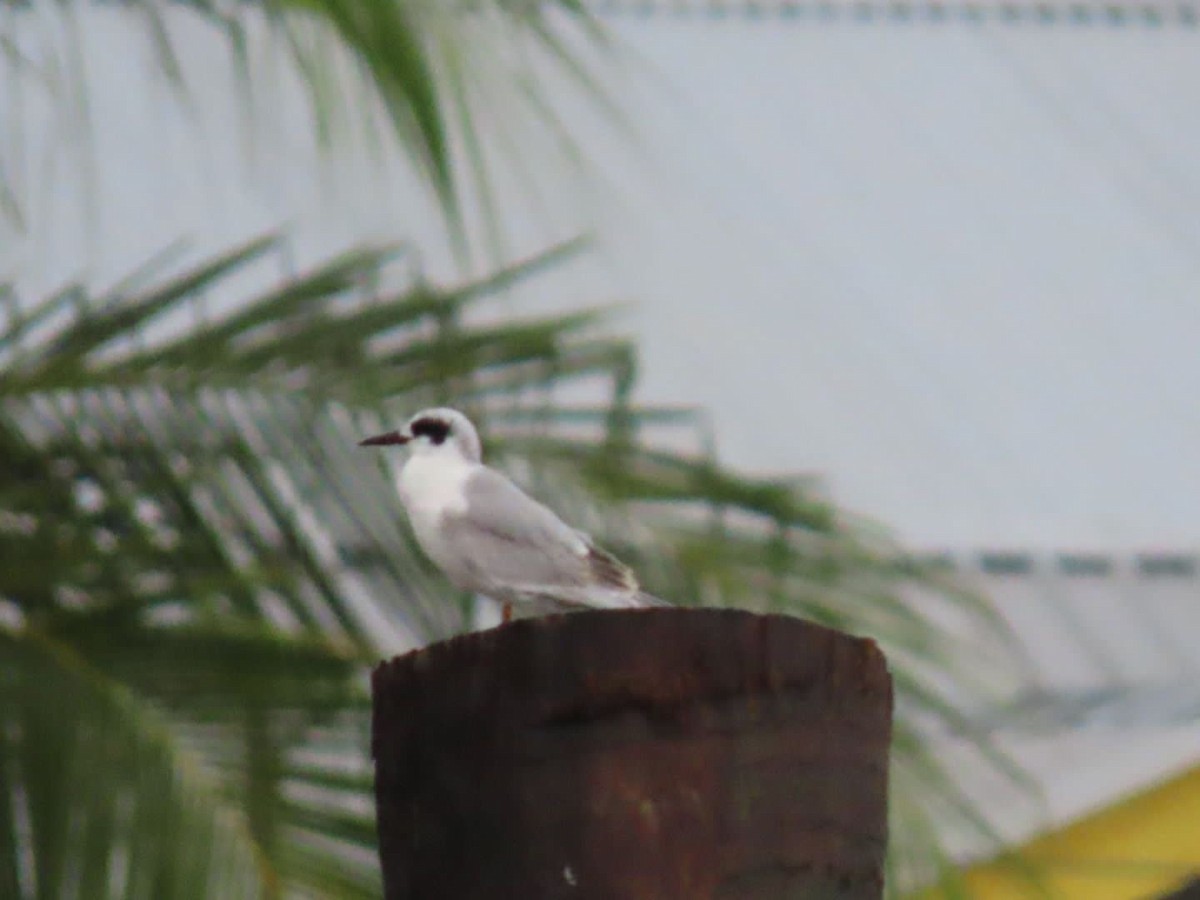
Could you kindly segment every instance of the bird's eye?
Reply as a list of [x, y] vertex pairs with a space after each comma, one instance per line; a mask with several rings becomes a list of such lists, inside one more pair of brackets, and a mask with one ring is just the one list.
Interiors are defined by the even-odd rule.
[[435, 445], [441, 445], [445, 441], [451, 430], [450, 424], [441, 419], [429, 418], [422, 418], [412, 423], [411, 430], [414, 437], [426, 436]]

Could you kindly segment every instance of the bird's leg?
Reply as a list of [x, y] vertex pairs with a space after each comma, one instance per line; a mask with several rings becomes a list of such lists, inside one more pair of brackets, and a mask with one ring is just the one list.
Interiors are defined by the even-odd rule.
[[502, 605], [502, 623], [508, 623], [512, 620], [513, 608], [513, 604], [505, 601]]

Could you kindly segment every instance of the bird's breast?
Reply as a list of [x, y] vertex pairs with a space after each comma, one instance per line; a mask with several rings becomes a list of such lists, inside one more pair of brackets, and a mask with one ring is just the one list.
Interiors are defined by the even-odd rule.
[[412, 457], [401, 470], [397, 482], [398, 491], [411, 518], [416, 519], [436, 520], [447, 514], [463, 513], [467, 508], [466, 485], [474, 467], [464, 461], [417, 457]]
[[460, 551], [447, 541], [442, 526], [446, 516], [465, 513], [467, 507], [466, 484], [474, 469], [472, 465], [454, 460], [430, 460], [419, 458], [411, 458], [401, 470], [397, 480], [397, 486], [418, 543], [426, 554], [460, 588], [473, 589], [464, 573]]

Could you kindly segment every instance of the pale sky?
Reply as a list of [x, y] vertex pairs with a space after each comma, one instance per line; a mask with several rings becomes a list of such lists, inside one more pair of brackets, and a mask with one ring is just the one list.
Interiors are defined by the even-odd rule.
[[[630, 56], [610, 82], [638, 137], [632, 142], [562, 91], [561, 116], [581, 134], [592, 163], [580, 178], [535, 147], [521, 155], [542, 196], [511, 176], [498, 187], [513, 250], [528, 252], [580, 230], [592, 230], [600, 243], [593, 256], [508, 301], [516, 311], [635, 300], [622, 324], [637, 335], [643, 352], [642, 400], [693, 403], [711, 410], [724, 460], [753, 471], [819, 473], [841, 504], [884, 522], [917, 547], [1184, 549], [1200, 543], [1200, 415], [1197, 411], [1200, 321], [1200, 119], [1193, 88], [1200, 80], [1200, 35], [1182, 29], [834, 25], [661, 18], [612, 18]], [[109, 283], [176, 238], [190, 238], [196, 255], [292, 222], [297, 260], [316, 259], [366, 237], [415, 240], [430, 270], [448, 271], [436, 218], [399, 163], [378, 167], [352, 152], [330, 161], [320, 179], [300, 96], [284, 76], [254, 129], [244, 127], [222, 46], [200, 25], [179, 26], [198, 113], [187, 121], [155, 82], [142, 30], [121, 13], [99, 7], [80, 16], [90, 75], [105, 87], [93, 95], [93, 154], [72, 154], [69, 133], [39, 119], [37, 91], [23, 93], [24, 126], [15, 129], [11, 74], [0, 69], [0, 136], [4, 158], [28, 202], [28, 231], [0, 230], [0, 271], [37, 293], [82, 272], [97, 286]], [[95, 218], [79, 214], [90, 182]]]

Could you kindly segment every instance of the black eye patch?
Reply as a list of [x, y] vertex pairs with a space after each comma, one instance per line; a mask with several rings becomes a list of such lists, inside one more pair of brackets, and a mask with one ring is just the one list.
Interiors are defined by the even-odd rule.
[[451, 430], [451, 425], [443, 420], [434, 418], [421, 418], [411, 424], [411, 431], [414, 437], [427, 436], [434, 445], [442, 445]]

